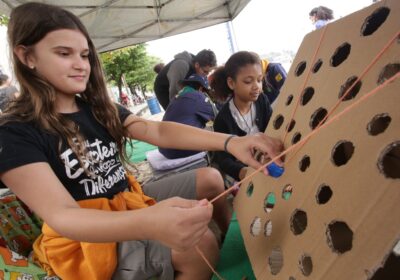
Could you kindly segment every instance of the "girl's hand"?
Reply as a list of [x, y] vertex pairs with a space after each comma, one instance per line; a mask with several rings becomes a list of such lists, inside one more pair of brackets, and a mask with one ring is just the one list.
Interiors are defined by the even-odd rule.
[[146, 209], [148, 217], [149, 238], [159, 241], [168, 247], [177, 251], [184, 251], [193, 247], [197, 244], [208, 229], [208, 225], [212, 217], [213, 205], [204, 199], [200, 201], [188, 200], [179, 197], [175, 197], [160, 202]]
[[[264, 154], [264, 158], [269, 158], [271, 159], [279, 155], [283, 150], [283, 144], [280, 139], [273, 138], [268, 136], [263, 133], [256, 133], [258, 134], [249, 135], [241, 137], [233, 137], [229, 142], [227, 146], [227, 150], [234, 156], [239, 160], [255, 169], [257, 169], [262, 166], [262, 162], [257, 161], [255, 157], [255, 151], [258, 151]], [[282, 159], [278, 159], [274, 162], [281, 166], [283, 165]], [[268, 173], [264, 168], [264, 172]]]

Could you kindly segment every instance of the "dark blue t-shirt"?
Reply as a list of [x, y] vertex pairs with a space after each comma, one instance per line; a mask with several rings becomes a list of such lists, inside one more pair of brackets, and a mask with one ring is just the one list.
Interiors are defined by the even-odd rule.
[[[39, 162], [47, 162], [62, 183], [76, 201], [101, 197], [111, 198], [116, 194], [126, 189], [128, 185], [124, 168], [119, 159], [119, 153], [116, 143], [105, 127], [97, 121], [91, 111], [91, 107], [86, 103], [78, 98], [79, 112], [64, 115], [76, 123], [86, 140], [86, 144], [91, 158], [85, 162], [89, 167], [90, 171], [96, 175], [94, 178], [89, 177], [80, 166], [76, 156], [64, 139], [61, 149], [58, 148], [59, 137], [40, 128], [34, 123], [10, 122], [0, 126], [0, 173], [27, 164]], [[121, 121], [123, 122], [131, 112], [117, 104]], [[5, 187], [4, 183], [0, 182], [0, 187]], [[30, 187], [28, 181], [26, 187]]]
[[[171, 101], [163, 117], [163, 121], [170, 121], [184, 124], [200, 128], [204, 128], [207, 122], [215, 118], [212, 106], [208, 97], [202, 92], [186, 87], [183, 91], [181, 91], [175, 99]], [[166, 158], [173, 159], [186, 157], [198, 153], [199, 151], [180, 150], [159, 148], [160, 153], [164, 155]]]

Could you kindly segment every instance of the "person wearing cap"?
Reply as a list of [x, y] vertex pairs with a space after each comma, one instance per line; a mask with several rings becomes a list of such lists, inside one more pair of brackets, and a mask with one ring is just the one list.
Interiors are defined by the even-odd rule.
[[263, 92], [268, 98], [270, 104], [272, 104], [278, 96], [280, 92], [280, 90], [284, 83], [287, 77], [287, 72], [280, 63], [276, 63], [270, 62], [266, 59], [261, 60], [263, 76], [262, 87]]
[[216, 57], [213, 51], [205, 49], [194, 55], [186, 51], [175, 55], [174, 59], [162, 68], [156, 77], [154, 84], [154, 90], [157, 98], [162, 107], [166, 110], [171, 100], [173, 100], [180, 89], [179, 82], [182, 80], [187, 78], [193, 74], [197, 74], [206, 77], [216, 65]]
[[[217, 113], [215, 106], [209, 97], [207, 93], [209, 89], [207, 78], [197, 74], [194, 74], [180, 82], [182, 88], [168, 106], [163, 118], [163, 121], [170, 121], [184, 124], [200, 128], [205, 128], [207, 122], [213, 121]], [[182, 150], [159, 148], [159, 152], [165, 157], [169, 159], [174, 159], [187, 157], [198, 153], [200, 151]]]
[[15, 98], [18, 93], [18, 91], [15, 87], [10, 85], [10, 80], [8, 76], [0, 71], [0, 112], [3, 112], [6, 108], [7, 107], [9, 102], [14, 98]]

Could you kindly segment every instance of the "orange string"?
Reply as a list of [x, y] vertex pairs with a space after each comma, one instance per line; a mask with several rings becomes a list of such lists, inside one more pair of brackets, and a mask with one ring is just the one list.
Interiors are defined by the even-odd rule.
[[[316, 58], [323, 41], [328, 25], [325, 25], [321, 34], [317, 47], [314, 52], [312, 59], [311, 65], [314, 65], [315, 61]], [[299, 106], [301, 98], [301, 94], [300, 94], [297, 100], [295, 107], [289, 120], [289, 125], [292, 120], [293, 120]], [[302, 93], [304, 91], [305, 87], [308, 82], [310, 75], [312, 67], [310, 66], [309, 70], [307, 71], [307, 75], [300, 91]], [[283, 142], [284, 143], [288, 134], [288, 129], [286, 129], [286, 131], [284, 135], [282, 143]]]
[[230, 187], [222, 193], [210, 201], [212, 203], [232, 191], [233, 188], [239, 185], [247, 179], [251, 179], [254, 175], [262, 170], [267, 166], [273, 162], [274, 162], [294, 149], [307, 141], [322, 129], [326, 127], [338, 119], [349, 111], [363, 102], [368, 98], [369, 98], [385, 87], [396, 79], [400, 77], [400, 73], [397, 74], [388, 79], [383, 83], [375, 88], [347, 107], [342, 111], [334, 116], [329, 120], [314, 130], [309, 133], [305, 138], [293, 145], [288, 148], [282, 152], [277, 156], [276, 156], [266, 163], [262, 165], [244, 178]]
[[[400, 34], [400, 30], [392, 37], [384, 47], [375, 57], [372, 61], [364, 70], [360, 76], [360, 77], [355, 80], [352, 84], [345, 92], [343, 95], [337, 102], [329, 111], [329, 112], [319, 123], [316, 128], [317, 129], [323, 124], [334, 111], [338, 108], [342, 101], [343, 101], [353, 88], [368, 72], [389, 48], [397, 39]], [[304, 142], [294, 153], [287, 161], [286, 163], [289, 163], [302, 148], [307, 142]]]
[[[294, 149], [299, 146], [307, 142], [307, 141], [321, 130], [325, 128], [348, 112], [356, 107], [366, 100], [374, 95], [396, 79], [400, 77], [400, 73], [397, 74], [388, 79], [383, 83], [379, 85], [356, 101], [345, 108], [326, 122], [322, 124], [308, 134], [305, 138], [293, 145], [288, 148], [275, 157], [252, 172], [243, 179], [241, 181], [237, 182], [222, 193], [210, 201], [212, 203], [224, 196], [230, 193], [234, 188], [238, 186], [247, 179], [251, 179], [257, 173], [264, 169], [265, 167], [274, 162]], [[197, 251], [213, 272], [219, 279], [223, 279], [215, 270], [197, 246], [196, 247]]]
[[195, 246], [195, 248], [198, 253], [203, 259], [212, 271], [217, 277], [218, 279], [223, 280], [224, 280], [213, 267], [208, 260], [204, 254], [199, 248], [198, 246]]
[[[298, 147], [297, 151], [294, 154], [288, 161], [288, 163], [309, 140], [312, 137], [322, 129], [326, 127], [357, 106], [378, 92], [396, 79], [400, 77], [400, 73], [398, 73], [360, 98], [336, 115], [332, 117], [329, 121], [325, 122], [328, 118], [333, 113], [354, 87], [368, 72], [382, 56], [397, 38], [400, 34], [400, 32], [397, 32], [364, 70], [361, 74], [346, 91], [338, 101], [331, 109], [329, 112], [317, 126], [314, 130], [309, 133], [304, 139], [294, 144], [278, 155], [252, 172], [244, 178], [230, 187], [210, 201], [212, 203], [231, 192], [243, 182], [248, 179], [250, 179], [269, 165], [288, 153]], [[196, 246], [196, 250], [216, 276], [221, 280], [223, 279], [212, 266], [200, 249]], [[316, 49], [313, 56], [311, 65], [313, 65], [323, 40], [327, 27], [325, 26], [321, 35]], [[290, 121], [293, 119], [300, 103], [301, 96], [300, 94], [291, 116]], [[309, 79], [311, 71], [311, 67], [310, 67], [302, 87], [301, 92], [303, 91]], [[288, 134], [287, 128], [283, 140], [284, 143]]]

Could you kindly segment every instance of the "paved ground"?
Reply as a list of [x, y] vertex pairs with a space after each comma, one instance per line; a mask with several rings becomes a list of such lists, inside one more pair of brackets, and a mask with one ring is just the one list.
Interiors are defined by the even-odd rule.
[[164, 110], [162, 108], [160, 113], [153, 115], [151, 113], [148, 106], [147, 102], [144, 102], [144, 103], [136, 105], [130, 106], [129, 109], [130, 110], [135, 114], [143, 118], [154, 120], [161, 121], [164, 114]]

